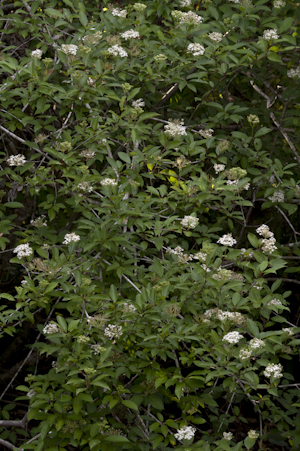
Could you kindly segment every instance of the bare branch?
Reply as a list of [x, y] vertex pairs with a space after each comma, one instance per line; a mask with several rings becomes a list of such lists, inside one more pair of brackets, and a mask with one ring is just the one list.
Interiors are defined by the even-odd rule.
[[300, 165], [300, 157], [295, 147], [288, 136], [286, 132], [280, 125], [276, 120], [276, 119], [273, 113], [270, 113], [270, 116], [276, 126], [281, 133], [285, 138], [289, 146], [293, 152], [296, 160]]

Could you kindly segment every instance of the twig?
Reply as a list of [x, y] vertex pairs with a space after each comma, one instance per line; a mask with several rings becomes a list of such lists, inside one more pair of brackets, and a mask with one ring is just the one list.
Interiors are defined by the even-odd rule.
[[[140, 294], [142, 293], [140, 289], [124, 274], [122, 274], [122, 277], [124, 277], [124, 279], [130, 283]], [[112, 264], [107, 261], [108, 260], [103, 259], [103, 262], [109, 265], [110, 265]]]
[[284, 278], [278, 277], [280, 278], [266, 278], [265, 280], [269, 281], [273, 281], [282, 280], [284, 282], [288, 282], [298, 284], [300, 284], [300, 281], [294, 279]]
[[[28, 145], [25, 140], [16, 135], [12, 132], [8, 130], [2, 126], [0, 124], [0, 129], [6, 133], [10, 136], [17, 140], [23, 144], [24, 144]], [[29, 147], [33, 149], [45, 157], [45, 155], [40, 149], [30, 146]], [[48, 158], [49, 160], [49, 157]]]
[[0, 427], [14, 427], [19, 428], [26, 429], [27, 419], [27, 413], [23, 418], [22, 420], [0, 420]]
[[300, 165], [300, 157], [295, 147], [288, 136], [286, 132], [280, 125], [276, 120], [275, 115], [272, 113], [270, 113], [270, 116], [274, 123], [278, 129], [282, 134], [285, 138], [289, 146], [294, 154], [295, 158]]
[[16, 447], [16, 446], [7, 441], [0, 438], [0, 444], [13, 451], [21, 451], [21, 449]]

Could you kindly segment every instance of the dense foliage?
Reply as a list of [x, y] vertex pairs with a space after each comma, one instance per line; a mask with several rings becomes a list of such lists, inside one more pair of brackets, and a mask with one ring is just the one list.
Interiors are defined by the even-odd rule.
[[297, 280], [299, 258], [300, 140], [300, 68], [299, 63], [300, 5], [290, 0], [207, 0], [202, 2], [154, 0], [114, 4], [83, 0], [5, 1], [0, 4], [1, 190], [0, 221], [1, 273], [1, 350], [0, 441], [1, 448], [43, 451], [199, 450], [298, 450], [300, 446], [299, 343]]

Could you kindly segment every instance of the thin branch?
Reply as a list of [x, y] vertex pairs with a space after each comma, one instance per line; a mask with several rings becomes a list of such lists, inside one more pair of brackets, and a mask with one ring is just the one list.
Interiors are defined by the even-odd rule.
[[20, 448], [18, 448], [14, 445], [7, 441], [0, 438], [0, 444], [13, 451], [21, 451]]
[[269, 281], [273, 281], [282, 280], [284, 282], [288, 282], [298, 284], [300, 285], [300, 281], [294, 279], [284, 278], [278, 277], [280, 278], [266, 278], [265, 280]]
[[22, 420], [0, 420], [0, 427], [14, 427], [19, 428], [26, 429], [27, 419], [27, 413], [23, 418]]
[[[0, 129], [6, 133], [13, 138], [17, 140], [23, 144], [24, 144], [28, 145], [25, 140], [16, 135], [12, 132], [8, 130], [2, 126], [0, 124]], [[45, 155], [40, 149], [30, 146], [29, 147], [33, 149], [45, 157]]]
[[294, 154], [295, 158], [300, 165], [300, 157], [295, 147], [288, 136], [286, 132], [280, 125], [276, 120], [275, 115], [272, 113], [270, 113], [270, 116], [276, 126], [281, 133], [285, 138], [289, 146]]

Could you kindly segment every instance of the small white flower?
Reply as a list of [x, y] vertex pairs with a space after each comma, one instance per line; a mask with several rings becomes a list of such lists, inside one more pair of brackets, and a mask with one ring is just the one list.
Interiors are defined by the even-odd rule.
[[223, 337], [222, 341], [227, 341], [229, 343], [236, 344], [244, 337], [239, 332], [235, 331], [234, 332], [230, 332]]
[[209, 129], [205, 130], [200, 130], [199, 132], [202, 137], [206, 139], [209, 138], [211, 138], [214, 132], [214, 130], [212, 129]]
[[183, 426], [182, 428], [178, 429], [176, 434], [174, 434], [174, 437], [179, 441], [185, 440], [189, 440], [193, 438], [195, 434], [196, 430], [194, 427], [190, 426]]
[[259, 437], [259, 433], [254, 430], [249, 430], [248, 433], [248, 437], [251, 439], [255, 439]]
[[180, 5], [182, 8], [191, 6], [191, 0], [181, 0], [180, 3]]
[[187, 49], [187, 53], [192, 53], [194, 56], [203, 55], [205, 51], [205, 48], [200, 44], [196, 43], [192, 43], [188, 45]]
[[280, 202], [284, 202], [284, 200], [285, 194], [283, 190], [278, 190], [274, 192], [273, 195], [268, 197], [269, 200], [274, 203]]
[[217, 242], [217, 243], [222, 244], [222, 245], [231, 247], [238, 242], [233, 238], [231, 232], [230, 234], [226, 234], [221, 237]]
[[254, 338], [250, 340], [249, 344], [252, 350], [253, 348], [253, 350], [261, 348], [265, 346], [265, 342], [263, 340], [256, 338]]
[[42, 215], [40, 216], [35, 219], [30, 221], [30, 225], [31, 224], [36, 227], [40, 227], [47, 226], [47, 222], [45, 220], [46, 216], [44, 215]]
[[123, 17], [124, 19], [127, 15], [127, 11], [125, 9], [115, 8], [111, 11], [111, 14], [118, 17]]
[[78, 50], [78, 46], [73, 44], [62, 44], [60, 50], [67, 55], [71, 55], [75, 56], [76, 55]]
[[102, 344], [93, 344], [95, 345], [91, 345], [91, 349], [93, 350], [93, 354], [95, 355], [99, 355], [104, 348], [100, 345]]
[[257, 115], [251, 114], [247, 116], [247, 119], [249, 123], [253, 126], [259, 124], [260, 122], [259, 117]]
[[279, 35], [277, 34], [277, 30], [275, 29], [267, 29], [269, 30], [265, 30], [263, 34], [263, 39], [270, 41], [279, 39]]
[[117, 186], [118, 184], [119, 183], [115, 180], [110, 178], [106, 178], [104, 179], [99, 183], [103, 186]]
[[289, 335], [293, 335], [293, 331], [292, 328], [284, 328], [281, 330]]
[[264, 224], [262, 225], [256, 229], [256, 233], [257, 233], [265, 238], [270, 238], [274, 236], [273, 232], [271, 232], [268, 226]]
[[43, 331], [44, 334], [51, 334], [58, 333], [60, 330], [58, 326], [54, 323], [49, 322], [44, 328]]
[[30, 400], [36, 393], [37, 392], [33, 389], [30, 389], [29, 392], [28, 391], [26, 395]]
[[212, 41], [217, 42], [221, 42], [223, 37], [222, 33], [214, 32], [210, 33], [209, 32], [208, 36]]
[[134, 313], [137, 309], [133, 304], [125, 303], [121, 306], [123, 307], [123, 312], [126, 313]]
[[145, 105], [145, 103], [143, 99], [141, 98], [138, 99], [134, 101], [132, 101], [132, 107], [135, 108], [143, 108]]
[[179, 18], [180, 23], [186, 23], [195, 24], [195, 25], [203, 22], [203, 18], [192, 11], [190, 11], [186, 13], [180, 11], [180, 20]]
[[218, 173], [224, 171], [226, 166], [223, 164], [214, 164], [214, 169], [216, 173]]
[[128, 30], [122, 33], [121, 34], [121, 38], [122, 36], [125, 40], [137, 38], [140, 36], [138, 31], [136, 31], [132, 29], [130, 30]]
[[114, 45], [108, 49], [107, 48], [107, 52], [115, 56], [126, 57], [128, 56], [128, 54], [121, 46], [117, 45]]
[[282, 302], [278, 299], [275, 298], [273, 299], [270, 301], [269, 301], [267, 305], [269, 306], [276, 305], [282, 305]]
[[63, 244], [68, 244], [72, 242], [78, 242], [80, 240], [80, 236], [76, 234], [73, 232], [71, 233], [67, 233], [64, 238]]
[[281, 372], [283, 369], [283, 368], [281, 364], [277, 364], [271, 363], [270, 365], [269, 363], [264, 371], [265, 378], [266, 377], [270, 378], [272, 377], [275, 379], [283, 377]]
[[93, 190], [93, 186], [91, 186], [89, 182], [82, 182], [78, 184], [77, 189], [88, 192], [92, 192]]
[[233, 436], [234, 435], [230, 432], [223, 432], [223, 437], [224, 439], [229, 441], [232, 440]]
[[39, 60], [41, 59], [43, 52], [41, 49], [35, 49], [37, 50], [33, 50], [31, 53], [31, 57], [35, 58]]
[[212, 271], [210, 269], [206, 264], [203, 264], [199, 265], [203, 268], [202, 269], [206, 270], [204, 271], [208, 273]]
[[17, 258], [19, 258], [20, 259], [24, 257], [29, 256], [33, 253], [33, 251], [29, 244], [27, 243], [23, 244], [21, 244], [16, 247], [13, 251], [15, 253], [17, 253]]
[[171, 120], [169, 118], [168, 124], [164, 125], [165, 130], [165, 134], [171, 137], [174, 137], [187, 135], [186, 131], [186, 127], [183, 125], [185, 121], [177, 119]]
[[90, 86], [94, 86], [93, 85], [95, 81], [93, 78], [89, 77], [87, 80], [87, 84]]
[[167, 56], [163, 54], [159, 54], [155, 56], [154, 55], [154, 59], [155, 61], [160, 63], [161, 62], [165, 61], [167, 58]]
[[262, 242], [262, 252], [267, 253], [272, 253], [277, 250], [276, 245], [275, 247], [276, 239], [272, 237], [268, 239], [263, 239]]
[[207, 254], [201, 251], [200, 251], [193, 255], [193, 258], [199, 260], [204, 261], [202, 262], [206, 261], [207, 255]]
[[14, 155], [10, 156], [7, 160], [7, 164], [10, 166], [24, 166], [26, 162], [26, 159], [24, 155], [20, 154], [16, 155]]
[[287, 76], [290, 78], [300, 78], [300, 66], [296, 67], [296, 69], [291, 68], [291, 69], [287, 71]]
[[120, 338], [123, 333], [122, 330], [122, 326], [119, 326], [110, 324], [105, 328], [104, 333], [104, 335], [108, 337], [109, 339]]
[[284, 7], [286, 4], [287, 3], [283, 0], [274, 0], [273, 3], [274, 8], [279, 9], [282, 7]]
[[247, 348], [242, 348], [239, 353], [239, 358], [242, 360], [246, 360], [250, 358], [251, 354], [251, 350], [250, 350]]
[[88, 159], [90, 159], [96, 156], [94, 155], [97, 154], [93, 151], [86, 149], [84, 150], [80, 153], [80, 156], [82, 156]]
[[181, 223], [182, 227], [190, 229], [194, 229], [198, 224], [199, 223], [199, 219], [193, 216], [190, 216], [186, 215], [181, 221]]

